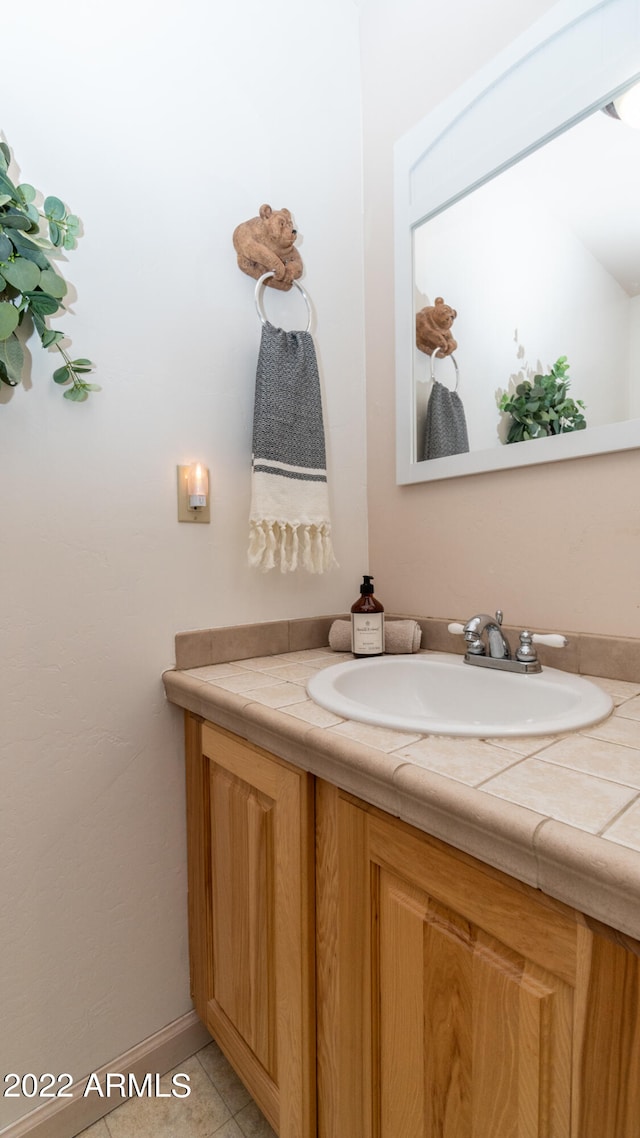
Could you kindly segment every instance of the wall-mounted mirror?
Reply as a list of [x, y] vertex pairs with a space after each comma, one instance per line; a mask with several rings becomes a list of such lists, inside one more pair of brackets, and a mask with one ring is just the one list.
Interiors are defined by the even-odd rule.
[[[640, 79], [640, 6], [637, 0], [610, 0], [592, 5], [583, 1], [560, 3], [524, 37], [398, 143], [396, 151], [396, 250], [397, 482], [417, 482], [612, 451], [640, 445], [640, 132], [602, 110]], [[570, 399], [581, 400], [586, 428], [569, 432], [570, 419], [561, 419], [557, 436], [542, 402], [539, 419], [532, 396], [534, 439], [508, 443], [515, 433], [513, 417], [499, 408], [501, 397], [549, 372], [558, 358], [567, 356]], [[437, 359], [416, 347], [416, 314], [432, 307], [439, 296], [458, 313], [449, 331], [457, 344], [452, 358]], [[450, 449], [463, 449], [458, 428], [462, 414], [469, 451], [448, 454], [449, 446], [433, 449], [433, 424], [449, 435]], [[457, 425], [448, 391], [457, 385]]]

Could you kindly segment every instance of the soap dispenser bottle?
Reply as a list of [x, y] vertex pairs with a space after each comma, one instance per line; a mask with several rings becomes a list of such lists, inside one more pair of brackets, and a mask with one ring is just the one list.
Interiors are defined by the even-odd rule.
[[351, 606], [351, 630], [352, 652], [356, 658], [363, 658], [382, 655], [384, 651], [384, 609], [382, 605], [373, 594], [372, 576], [364, 575], [360, 590], [360, 598]]

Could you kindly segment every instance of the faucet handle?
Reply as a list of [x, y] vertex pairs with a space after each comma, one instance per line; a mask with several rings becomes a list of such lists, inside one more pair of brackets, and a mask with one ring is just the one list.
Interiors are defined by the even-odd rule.
[[520, 632], [520, 643], [515, 655], [517, 661], [524, 663], [528, 663], [533, 664], [537, 663], [537, 657], [535, 649], [533, 646], [533, 635], [527, 630]]
[[463, 635], [465, 630], [463, 624], [457, 622], [453, 622], [448, 625], [448, 629], [449, 633], [456, 635]]
[[523, 663], [536, 663], [537, 657], [534, 645], [539, 644], [550, 647], [565, 647], [568, 643], [567, 638], [560, 634], [531, 634], [527, 629], [520, 633], [520, 645], [516, 653], [516, 659]]
[[539, 644], [550, 647], [563, 648], [568, 645], [568, 638], [561, 634], [533, 634], [531, 638], [534, 644]]

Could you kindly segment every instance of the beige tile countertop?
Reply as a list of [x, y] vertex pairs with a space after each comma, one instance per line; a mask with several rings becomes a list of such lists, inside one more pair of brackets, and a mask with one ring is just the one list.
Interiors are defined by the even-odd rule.
[[316, 670], [352, 657], [321, 647], [164, 672], [163, 679], [168, 700], [225, 728], [382, 809], [627, 934], [640, 939], [640, 682], [589, 677], [612, 696], [615, 707], [609, 718], [578, 733], [561, 736], [497, 739], [470, 739], [417, 735], [343, 720], [308, 699], [304, 684]]

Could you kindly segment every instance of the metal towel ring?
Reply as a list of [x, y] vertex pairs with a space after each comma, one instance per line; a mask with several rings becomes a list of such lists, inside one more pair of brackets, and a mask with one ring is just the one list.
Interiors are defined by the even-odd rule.
[[[459, 382], [459, 369], [455, 357], [452, 352], [449, 357], [453, 363], [455, 370], [455, 386], [453, 391], [457, 393]], [[435, 381], [434, 359], [440, 349], [436, 349], [430, 356], [430, 376], [432, 381]], [[438, 356], [438, 358], [445, 358], [447, 357]]]
[[[262, 324], [266, 324], [268, 321], [261, 307], [261, 294], [260, 290], [268, 278], [276, 276], [273, 271], [268, 271], [260, 277], [257, 281], [255, 289], [255, 300], [256, 308]], [[302, 295], [306, 305], [308, 313], [308, 324], [305, 331], [310, 332], [312, 321], [312, 312], [309, 299], [303, 287], [295, 280], [291, 283], [293, 283]]]

